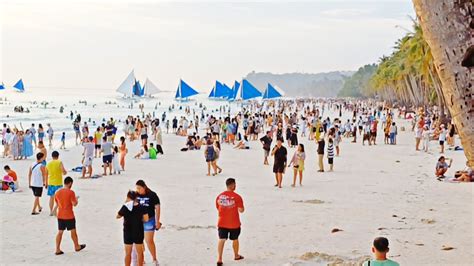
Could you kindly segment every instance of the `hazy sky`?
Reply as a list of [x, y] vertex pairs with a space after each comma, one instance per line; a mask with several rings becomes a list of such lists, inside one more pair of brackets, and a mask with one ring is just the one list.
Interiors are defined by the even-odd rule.
[[389, 54], [395, 41], [411, 28], [410, 16], [415, 17], [411, 0], [386, 1], [382, 0], [364, 1], [354, 0], [338, 1], [334, 0], [318, 1], [169, 1], [121, 1], [117, 0], [75, 1], [64, 0], [60, 1], [4, 1], [0, 1], [1, 46], [0, 61], [0, 80], [11, 86], [21, 76], [26, 86], [36, 87], [101, 88], [114, 91], [133, 68], [138, 79], [143, 80], [148, 77], [159, 87], [166, 90], [174, 90], [180, 77], [200, 91], [209, 91], [215, 79], [230, 83], [251, 71], [280, 73], [295, 72], [317, 73], [338, 70], [356, 70], [360, 65], [375, 62], [384, 54]]

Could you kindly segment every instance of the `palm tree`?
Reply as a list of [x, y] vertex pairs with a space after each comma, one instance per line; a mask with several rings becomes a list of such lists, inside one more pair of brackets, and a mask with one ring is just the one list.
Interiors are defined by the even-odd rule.
[[424, 38], [431, 49], [435, 68], [438, 74], [442, 85], [441, 90], [457, 130], [461, 138], [462, 145], [470, 167], [474, 167], [474, 82], [472, 70], [468, 64], [461, 65], [462, 62], [470, 61], [468, 51], [473, 49], [474, 43], [472, 33], [474, 29], [474, 19], [472, 13], [474, 9], [474, 0], [445, 0], [441, 1], [425, 0], [413, 0], [417, 16], [424, 34]]

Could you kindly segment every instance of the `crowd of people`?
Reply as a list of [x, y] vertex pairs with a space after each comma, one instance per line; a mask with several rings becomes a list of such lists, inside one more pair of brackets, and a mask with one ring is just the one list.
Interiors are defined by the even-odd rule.
[[[377, 140], [378, 132], [383, 131], [385, 145], [397, 145], [398, 127], [394, 120], [393, 108], [373, 102], [325, 101], [310, 101], [299, 100], [273, 102], [265, 105], [254, 103], [244, 106], [238, 113], [232, 113], [229, 106], [223, 106], [212, 112], [200, 104], [200, 112], [188, 107], [184, 109], [185, 115], [178, 120], [176, 116], [170, 121], [165, 111], [159, 118], [154, 114], [145, 114], [141, 106], [142, 116], [128, 116], [123, 121], [123, 134], [116, 145], [115, 140], [118, 132], [116, 119], [111, 118], [100, 125], [95, 125], [96, 131], [90, 132], [88, 123], [71, 113], [76, 144], [83, 146], [81, 166], [74, 169], [81, 173], [82, 178], [93, 178], [93, 160], [102, 157], [103, 176], [122, 173], [125, 169], [129, 145], [140, 146], [139, 152], [132, 158], [153, 160], [164, 155], [162, 125], [169, 132], [185, 139], [185, 147], [180, 151], [202, 151], [207, 168], [207, 176], [214, 176], [224, 172], [219, 162], [223, 145], [242, 150], [251, 150], [251, 142], [261, 143], [263, 151], [263, 165], [270, 165], [269, 157], [273, 157], [273, 173], [275, 177], [275, 187], [282, 188], [286, 168], [293, 168], [291, 187], [302, 186], [305, 167], [314, 167], [305, 163], [308, 152], [300, 139], [306, 138], [315, 143], [318, 160], [316, 167], [320, 173], [334, 171], [335, 158], [341, 155], [344, 138], [348, 142], [371, 146], [381, 144]], [[51, 149], [55, 133], [49, 123], [45, 131], [40, 123], [36, 129], [35, 124], [26, 130], [4, 124], [2, 132], [3, 155], [14, 160], [27, 159], [37, 150], [35, 162], [28, 169], [28, 184], [33, 193], [34, 199], [31, 215], [39, 215], [42, 211], [41, 200], [43, 189], [47, 189], [50, 215], [57, 217], [58, 227], [55, 255], [62, 255], [61, 241], [64, 230], [70, 231], [76, 252], [87, 246], [79, 243], [73, 209], [78, 203], [79, 198], [72, 189], [73, 180], [70, 176], [63, 178], [68, 172], [60, 159], [58, 150], [51, 151], [51, 159], [47, 161], [48, 153], [44, 144], [45, 133]], [[160, 215], [160, 200], [156, 193], [149, 189], [143, 180], [137, 180], [136, 191], [126, 192], [125, 202], [118, 212], [116, 218], [123, 219], [123, 240], [125, 247], [125, 265], [144, 265], [145, 244], [153, 259], [154, 266], [158, 264], [154, 236], [155, 232], [161, 228]], [[219, 215], [218, 226], [218, 252], [217, 265], [222, 265], [224, 244], [227, 239], [232, 240], [235, 261], [245, 259], [239, 252], [239, 236], [241, 232], [239, 214], [244, 212], [243, 200], [236, 192], [236, 180], [230, 177], [226, 182], [226, 190], [216, 198], [216, 207]], [[421, 109], [413, 118], [416, 151], [421, 149], [419, 144], [423, 143], [423, 150], [427, 152], [430, 140], [439, 140], [440, 153], [445, 153], [444, 142], [454, 148], [454, 126], [441, 123], [438, 114]], [[388, 243], [387, 238], [376, 238], [372, 250], [377, 258], [366, 265], [382, 265], [376, 262], [385, 261], [385, 265], [398, 265], [387, 259]], [[16, 172], [5, 166], [8, 178], [2, 182], [2, 188], [14, 190], [18, 189]], [[452, 162], [446, 164], [446, 158], [442, 156], [436, 166], [436, 178], [443, 178]], [[473, 171], [469, 168], [456, 173], [455, 181], [473, 181]], [[65, 133], [61, 137], [61, 148], [65, 148]], [[342, 113], [350, 117], [344, 123]], [[173, 112], [176, 106], [170, 107], [167, 112]]]

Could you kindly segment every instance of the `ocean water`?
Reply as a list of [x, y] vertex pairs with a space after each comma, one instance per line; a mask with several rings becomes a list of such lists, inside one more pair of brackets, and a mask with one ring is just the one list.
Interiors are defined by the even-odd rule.
[[[46, 124], [51, 123], [55, 133], [55, 141], [59, 148], [59, 140], [62, 132], [66, 133], [67, 143], [72, 142], [75, 136], [72, 125], [74, 121], [70, 119], [70, 112], [74, 112], [74, 118], [79, 112], [83, 121], [87, 121], [90, 132], [94, 132], [96, 126], [112, 117], [118, 121], [123, 121], [128, 115], [143, 116], [137, 105], [144, 104], [144, 114], [154, 114], [161, 119], [161, 114], [165, 111], [170, 122], [175, 117], [184, 116], [184, 108], [189, 107], [196, 112], [196, 116], [201, 114], [200, 104], [206, 107], [206, 112], [220, 117], [218, 110], [220, 106], [230, 106], [232, 111], [237, 111], [240, 106], [236, 103], [229, 103], [225, 101], [213, 101], [208, 99], [206, 94], [196, 95], [191, 101], [183, 102], [174, 101], [175, 92], [163, 92], [155, 95], [151, 98], [147, 97], [139, 98], [125, 99], [114, 91], [108, 91], [89, 89], [76, 90], [53, 88], [51, 89], [32, 89], [22, 93], [8, 89], [0, 91], [0, 124], [6, 123], [11, 127], [28, 129], [34, 122], [36, 129], [40, 122], [46, 130]], [[14, 106], [21, 106], [25, 109], [29, 109], [30, 113], [20, 113], [14, 112]], [[117, 127], [120, 134], [124, 124], [118, 122]], [[175, 109], [170, 112], [169, 107], [174, 105]], [[63, 113], [59, 113], [61, 105], [64, 109]], [[129, 107], [133, 103], [133, 110]], [[88, 103], [79, 103], [84, 101]]]

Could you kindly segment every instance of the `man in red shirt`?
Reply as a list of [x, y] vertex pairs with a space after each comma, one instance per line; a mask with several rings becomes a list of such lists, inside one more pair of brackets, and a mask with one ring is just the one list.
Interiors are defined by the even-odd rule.
[[76, 223], [74, 214], [73, 207], [77, 206], [78, 202], [78, 198], [74, 192], [71, 188], [73, 183], [73, 179], [69, 176], [64, 179], [64, 183], [65, 187], [59, 190], [55, 194], [54, 199], [57, 204], [58, 208], [58, 212], [57, 216], [58, 220], [58, 233], [56, 237], [56, 250], [55, 255], [61, 255], [65, 253], [60, 249], [60, 246], [63, 233], [66, 229], [71, 232], [71, 237], [73, 241], [76, 252], [80, 251], [87, 246], [84, 244], [79, 245], [78, 237], [76, 231]]
[[229, 177], [226, 181], [227, 190], [221, 193], [216, 199], [216, 207], [219, 213], [218, 228], [219, 241], [218, 244], [218, 257], [217, 266], [223, 265], [222, 257], [225, 241], [228, 239], [233, 240], [234, 260], [241, 260], [245, 258], [239, 254], [239, 243], [238, 238], [241, 231], [240, 225], [241, 226], [239, 214], [244, 212], [244, 207], [242, 197], [234, 192], [236, 188], [235, 179]]

